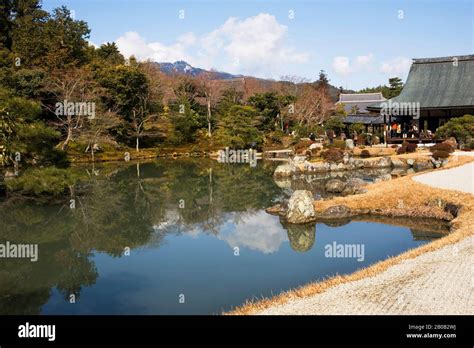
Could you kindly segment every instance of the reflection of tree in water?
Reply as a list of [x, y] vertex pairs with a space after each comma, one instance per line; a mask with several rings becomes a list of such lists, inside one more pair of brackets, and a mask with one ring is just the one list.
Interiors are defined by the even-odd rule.
[[47, 302], [50, 296], [52, 288], [57, 288], [63, 293], [65, 297], [72, 293], [78, 296], [81, 288], [95, 283], [97, 276], [94, 264], [89, 260], [88, 255], [72, 249], [69, 237], [75, 227], [75, 223], [71, 217], [64, 213], [58, 214], [58, 207], [30, 204], [10, 201], [3, 204], [0, 210], [0, 219], [3, 223], [0, 227], [0, 240], [2, 244], [8, 241], [15, 244], [38, 244], [38, 261], [32, 262], [28, 259], [0, 259], [1, 266], [0, 277], [0, 314], [40, 314], [41, 306]]
[[[167, 231], [162, 234], [156, 232], [154, 227], [165, 221], [169, 211], [175, 212], [179, 218], [171, 232], [177, 232], [195, 228], [217, 234], [227, 213], [252, 211], [264, 208], [272, 204], [279, 191], [272, 179], [272, 168], [252, 168], [247, 165], [226, 165], [211, 161], [190, 159], [177, 161], [159, 161], [152, 163], [116, 167], [96, 165], [92, 170], [81, 167], [71, 169], [85, 174], [89, 179], [79, 185], [70, 188], [70, 196], [64, 198], [63, 205], [52, 205], [10, 200], [0, 206], [0, 242], [38, 244], [39, 256], [37, 263], [26, 259], [12, 260], [4, 259], [0, 261], [0, 314], [38, 314], [51, 295], [51, 289], [57, 288], [66, 300], [73, 293], [78, 299], [82, 288], [94, 284], [98, 276], [95, 265], [90, 256], [93, 251], [104, 252], [115, 257], [121, 257], [126, 246], [132, 249], [153, 241], [154, 247], [159, 246]], [[75, 200], [75, 209], [70, 209], [70, 199]], [[179, 208], [180, 199], [184, 201], [184, 209]]]
[[316, 224], [289, 224], [280, 219], [283, 227], [287, 230], [289, 242], [292, 249], [298, 252], [306, 252], [310, 250], [313, 246], [315, 242], [316, 230]]

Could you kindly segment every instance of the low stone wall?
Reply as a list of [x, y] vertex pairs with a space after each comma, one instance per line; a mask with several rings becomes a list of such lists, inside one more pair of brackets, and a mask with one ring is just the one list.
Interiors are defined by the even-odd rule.
[[399, 168], [405, 169], [409, 168], [413, 168], [416, 170], [422, 170], [443, 167], [448, 161], [437, 161], [432, 158], [420, 159], [421, 158], [412, 159], [384, 157], [364, 159], [358, 159], [351, 157], [345, 156], [343, 162], [339, 163], [319, 162], [308, 162], [304, 156], [295, 156], [293, 160], [291, 160], [286, 164], [278, 166], [274, 173], [274, 177], [287, 177], [299, 172], [317, 173], [328, 172], [347, 171], [359, 169], [368, 169]]

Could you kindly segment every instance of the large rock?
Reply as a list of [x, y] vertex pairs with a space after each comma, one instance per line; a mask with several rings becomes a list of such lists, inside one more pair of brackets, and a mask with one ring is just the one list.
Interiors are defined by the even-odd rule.
[[392, 166], [392, 162], [390, 158], [391, 157], [383, 157], [375, 161], [375, 162], [372, 167], [375, 168], [383, 168], [390, 167]]
[[327, 182], [325, 186], [325, 190], [328, 192], [339, 193], [343, 191], [346, 185], [343, 181], [336, 179], [332, 179]]
[[323, 148], [323, 144], [321, 143], [314, 143], [310, 145], [309, 148], [311, 150], [321, 149]]
[[451, 146], [453, 150], [457, 149], [458, 145], [456, 139], [453, 137], [451, 137], [442, 142]]
[[313, 197], [311, 192], [307, 190], [296, 190], [292, 195], [288, 203], [288, 208], [286, 214], [286, 218], [289, 223], [300, 224], [307, 223], [315, 220], [316, 214], [313, 203]]
[[388, 181], [392, 179], [392, 178], [391, 174], [385, 174], [380, 176], [376, 178], [375, 177], [374, 183], [375, 183], [383, 181]]
[[345, 139], [345, 144], [346, 148], [350, 150], [354, 149], [354, 141], [351, 139], [347, 139], [346, 141]]
[[323, 214], [324, 218], [340, 218], [344, 217], [351, 216], [351, 211], [347, 206], [341, 205], [337, 205], [329, 208], [325, 210]]
[[423, 170], [432, 169], [433, 167], [433, 163], [430, 161], [429, 160], [425, 161], [418, 160], [414, 163], [413, 167], [414, 169], [419, 170]]
[[350, 159], [350, 157], [348, 152], [345, 152], [343, 156], [343, 164], [348, 164]]
[[276, 184], [279, 188], [286, 189], [290, 189], [292, 181], [291, 178], [287, 177], [278, 177], [278, 176], [274, 178], [275, 185]]
[[391, 161], [394, 168], [406, 168], [410, 166], [404, 161], [400, 159], [394, 158], [392, 158]]
[[292, 163], [297, 166], [301, 164], [303, 164], [305, 163], [307, 159], [306, 156], [298, 155], [293, 157]]
[[367, 185], [367, 182], [359, 178], [351, 178], [346, 182], [345, 187], [341, 193], [341, 194], [345, 196], [350, 195], [361, 193], [363, 193], [366, 191], [363, 187]]
[[304, 167], [306, 171], [317, 172], [325, 172], [329, 171], [330, 164], [323, 162], [313, 163], [309, 162], [305, 162], [304, 165]]
[[354, 161], [354, 165], [356, 169], [359, 169], [364, 168], [367, 161], [366, 161], [359, 159], [355, 159]]
[[277, 177], [288, 177], [293, 175], [296, 171], [296, 167], [292, 164], [282, 164], [284, 165], [280, 165], [275, 169], [274, 176]]

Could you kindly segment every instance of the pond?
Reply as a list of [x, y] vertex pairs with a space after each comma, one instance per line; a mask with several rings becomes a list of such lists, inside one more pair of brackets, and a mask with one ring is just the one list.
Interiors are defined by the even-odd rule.
[[[430, 221], [413, 221], [369, 218], [304, 225], [287, 225], [277, 217], [265, 213], [264, 209], [288, 197], [288, 188], [280, 188], [272, 177], [274, 163], [261, 163], [255, 168], [245, 165], [220, 164], [207, 159], [179, 159], [137, 164], [106, 164], [71, 168], [86, 178], [82, 184], [70, 188], [70, 195], [53, 204], [11, 199], [0, 204], [0, 244], [38, 244], [38, 258], [36, 262], [23, 258], [0, 258], [0, 314], [219, 314], [243, 303], [248, 299], [264, 297], [337, 274], [346, 274], [425, 243], [446, 233], [448, 227], [435, 225]], [[317, 186], [312, 186], [314, 194], [318, 194]]]

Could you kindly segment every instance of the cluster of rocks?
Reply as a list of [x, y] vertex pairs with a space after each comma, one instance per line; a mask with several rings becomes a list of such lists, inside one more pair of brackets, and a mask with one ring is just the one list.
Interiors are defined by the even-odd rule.
[[[348, 195], [364, 193], [368, 191], [363, 187], [367, 185], [367, 182], [359, 178], [350, 178], [348, 181], [344, 181], [337, 179], [332, 179], [328, 181], [325, 185], [325, 191], [332, 193], [339, 193], [344, 196]], [[392, 179], [390, 177], [388, 180]]]
[[349, 208], [343, 205], [332, 206], [325, 211], [317, 215], [315, 210], [313, 196], [311, 192], [307, 190], [297, 190], [292, 195], [287, 204], [279, 204], [266, 209], [266, 212], [273, 215], [279, 215], [286, 223], [293, 224], [305, 224], [313, 222], [320, 218], [344, 218], [356, 215]]
[[[347, 219], [356, 216], [371, 214], [379, 215], [383, 212], [380, 208], [372, 209], [351, 209], [344, 205], [335, 205], [327, 208], [326, 210], [316, 213], [315, 206], [318, 202], [313, 200], [312, 192], [306, 190], [297, 190], [292, 195], [287, 204], [279, 204], [266, 209], [267, 213], [280, 216], [281, 220], [290, 224], [305, 224], [312, 223], [316, 221], [333, 220]], [[447, 215], [448, 221], [458, 216], [462, 208], [461, 206], [445, 201], [439, 198], [436, 198], [425, 202], [425, 205], [442, 209]]]
[[447, 160], [423, 159], [404, 159], [398, 158], [382, 157], [375, 159], [358, 159], [351, 157], [345, 152], [342, 163], [316, 162], [317, 163], [308, 162], [304, 156], [296, 156], [286, 164], [281, 165], [277, 167], [274, 173], [274, 177], [288, 177], [298, 172], [309, 172], [318, 173], [335, 171], [346, 171], [360, 169], [371, 169], [394, 168], [406, 169], [411, 168], [415, 170], [423, 170], [442, 167], [447, 163]]

